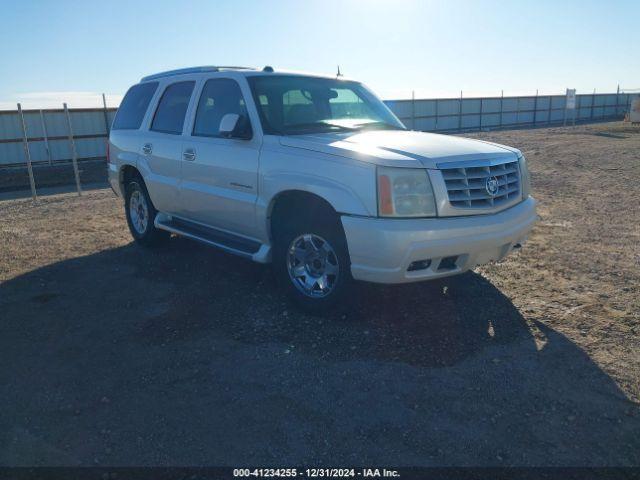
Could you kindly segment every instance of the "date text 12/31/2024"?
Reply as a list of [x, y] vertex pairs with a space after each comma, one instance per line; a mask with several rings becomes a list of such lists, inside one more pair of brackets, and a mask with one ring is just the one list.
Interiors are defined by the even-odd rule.
[[369, 478], [392, 478], [401, 476], [397, 470], [373, 468], [352, 469], [346, 468], [311, 468], [307, 469], [285, 468], [276, 468], [256, 469], [242, 468], [233, 470], [233, 476], [238, 478], [245, 477], [255, 477], [272, 478], [276, 477], [293, 478], [299, 477], [318, 478], [352, 478], [356, 477]]

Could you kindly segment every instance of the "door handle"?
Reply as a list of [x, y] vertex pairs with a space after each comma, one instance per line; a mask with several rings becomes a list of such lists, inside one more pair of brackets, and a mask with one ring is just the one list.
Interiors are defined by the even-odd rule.
[[142, 150], [145, 155], [148, 155], [152, 153], [153, 148], [151, 143], [147, 143], [143, 145]]
[[190, 148], [183, 151], [183, 159], [187, 161], [191, 161], [195, 160], [196, 156], [196, 153], [194, 149]]

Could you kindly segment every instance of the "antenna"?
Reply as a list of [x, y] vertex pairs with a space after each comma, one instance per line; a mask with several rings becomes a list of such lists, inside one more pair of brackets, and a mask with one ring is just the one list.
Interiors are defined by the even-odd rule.
[[337, 71], [336, 78], [338, 78], [342, 76], [343, 76], [340, 70], [340, 66], [338, 64], [337, 67]]

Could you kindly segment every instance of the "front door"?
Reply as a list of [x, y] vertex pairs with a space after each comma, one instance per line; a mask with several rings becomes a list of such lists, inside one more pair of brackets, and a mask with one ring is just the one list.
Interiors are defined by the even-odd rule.
[[[256, 227], [255, 206], [258, 190], [258, 166], [260, 143], [252, 132], [245, 101], [239, 85], [235, 80], [228, 78], [214, 78], [206, 81], [203, 86], [191, 131], [184, 138], [182, 156], [182, 180], [180, 188], [180, 216], [215, 228], [250, 237], [255, 236]], [[240, 115], [240, 127], [234, 137], [224, 138], [219, 133], [220, 121], [228, 112]]]

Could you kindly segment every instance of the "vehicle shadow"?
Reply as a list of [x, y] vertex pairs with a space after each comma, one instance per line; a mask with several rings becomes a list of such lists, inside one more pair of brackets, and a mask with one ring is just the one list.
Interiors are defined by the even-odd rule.
[[486, 279], [474, 272], [437, 282], [388, 287], [360, 283], [344, 311], [322, 317], [303, 315], [279, 295], [269, 269], [174, 237], [168, 246], [150, 252], [132, 244], [40, 268], [0, 284], [0, 350], [0, 446], [0, 465], [34, 464], [204, 465], [235, 465], [247, 462], [247, 451], [255, 464], [372, 465], [631, 465], [640, 463], [640, 412], [611, 379], [570, 339], [539, 321], [526, 321], [510, 300]]

